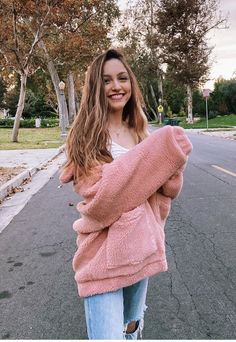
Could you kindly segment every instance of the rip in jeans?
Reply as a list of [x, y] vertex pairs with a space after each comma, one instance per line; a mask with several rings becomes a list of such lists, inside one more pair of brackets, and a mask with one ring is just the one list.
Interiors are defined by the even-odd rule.
[[[147, 306], [145, 305], [142, 317], [131, 319], [127, 322], [124, 324], [124, 328], [123, 335], [124, 339], [138, 339], [138, 336], [141, 340], [142, 338], [142, 333], [144, 326], [144, 314], [147, 308]], [[135, 331], [127, 333], [127, 331], [126, 333], [129, 323], [133, 322], [134, 320], [136, 323]]]

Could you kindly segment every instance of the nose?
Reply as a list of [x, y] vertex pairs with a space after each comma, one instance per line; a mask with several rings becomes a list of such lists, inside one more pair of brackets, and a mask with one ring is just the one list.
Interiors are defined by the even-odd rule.
[[121, 88], [121, 87], [120, 83], [118, 79], [114, 79], [116, 80], [113, 80], [112, 86], [112, 90], [120, 90]]

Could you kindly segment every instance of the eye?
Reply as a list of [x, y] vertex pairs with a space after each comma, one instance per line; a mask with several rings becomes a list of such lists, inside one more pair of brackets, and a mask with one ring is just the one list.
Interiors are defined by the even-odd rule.
[[104, 85], [109, 84], [110, 80], [108, 79], [104, 79], [104, 84], [106, 84]]
[[121, 81], [127, 81], [128, 79], [128, 77], [127, 76], [123, 76], [119, 78]]

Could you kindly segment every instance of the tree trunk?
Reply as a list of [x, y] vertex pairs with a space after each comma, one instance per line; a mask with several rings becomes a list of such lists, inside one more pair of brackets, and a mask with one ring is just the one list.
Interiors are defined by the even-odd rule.
[[19, 98], [17, 106], [17, 109], [14, 121], [14, 124], [12, 134], [12, 142], [18, 142], [18, 135], [20, 124], [20, 120], [24, 109], [25, 101], [26, 89], [26, 85], [28, 73], [26, 70], [23, 75], [22, 73], [21, 76], [21, 85]]
[[76, 109], [75, 96], [74, 79], [72, 71], [70, 71], [68, 75], [68, 95], [69, 113], [69, 123], [71, 124], [73, 121], [76, 115]]
[[150, 84], [150, 89], [152, 98], [155, 106], [155, 110], [157, 111], [158, 103], [155, 95], [154, 90], [152, 86], [152, 84]]
[[[158, 121], [158, 117], [157, 116], [156, 110], [154, 110], [151, 106], [148, 98], [148, 94], [146, 94], [146, 102], [148, 106], [148, 107], [152, 113], [154, 117], [155, 120]], [[150, 115], [149, 114], [149, 118], [152, 119]]]
[[188, 117], [187, 122], [191, 124], [193, 124], [193, 119], [192, 104], [192, 90], [190, 85], [187, 85], [187, 101], [188, 113]]
[[[54, 64], [49, 55], [46, 47], [43, 41], [41, 40], [38, 44], [39, 47], [44, 51], [46, 60], [47, 62], [47, 67], [51, 77], [52, 83], [53, 81], [54, 89], [56, 94], [58, 106], [59, 116], [60, 124], [60, 128], [61, 126], [61, 121], [63, 108], [62, 107], [60, 99], [60, 95], [59, 84], [60, 80], [56, 69]], [[65, 120], [66, 126], [67, 128], [69, 124], [68, 115], [68, 109], [66, 101], [65, 100], [64, 106], [65, 114]]]
[[160, 71], [158, 71], [158, 95], [159, 99], [161, 99], [162, 104], [163, 102], [163, 83], [162, 72]]
[[79, 98], [77, 92], [75, 92], [75, 101], [76, 109], [76, 113], [78, 113], [80, 105]]
[[64, 112], [65, 110], [64, 116], [65, 120], [65, 124], [68, 129], [69, 126], [69, 118], [68, 107], [66, 99], [66, 97], [64, 94]]

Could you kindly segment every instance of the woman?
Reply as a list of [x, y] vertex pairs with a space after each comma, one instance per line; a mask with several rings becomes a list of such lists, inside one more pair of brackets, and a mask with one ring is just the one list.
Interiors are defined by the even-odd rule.
[[78, 249], [73, 260], [73, 266], [80, 296], [84, 297], [86, 320], [89, 339], [136, 339], [143, 326], [143, 319], [148, 281], [149, 276], [167, 270], [164, 235], [164, 225], [170, 209], [171, 200], [179, 194], [183, 180], [183, 170], [192, 147], [182, 128], [167, 126], [156, 131], [149, 136], [147, 129], [147, 121], [142, 108], [144, 103], [135, 77], [121, 53], [115, 50], [109, 50], [96, 58], [87, 71], [80, 109], [69, 133], [66, 146], [67, 154], [67, 162], [60, 178], [63, 183], [73, 180], [75, 189], [84, 199], [76, 206], [82, 217], [74, 223], [73, 228], [78, 234], [77, 243]]

